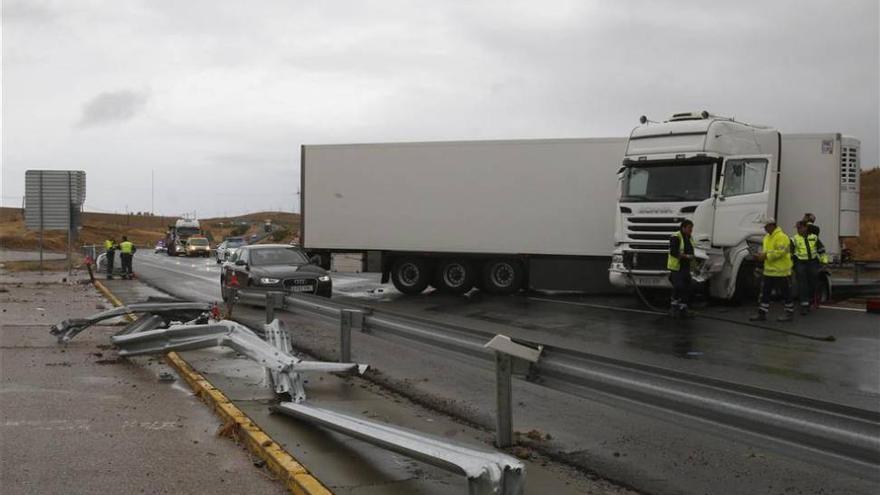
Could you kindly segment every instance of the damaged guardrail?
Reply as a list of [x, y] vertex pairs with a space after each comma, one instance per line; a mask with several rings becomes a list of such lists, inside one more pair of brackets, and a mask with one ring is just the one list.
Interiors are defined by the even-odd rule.
[[522, 493], [525, 482], [525, 468], [522, 462], [508, 455], [493, 451], [482, 450], [411, 430], [369, 420], [305, 404], [282, 403], [271, 408], [274, 411], [330, 429], [449, 471], [465, 475], [468, 480], [468, 490], [471, 495], [518, 495]]
[[[275, 411], [317, 424], [444, 469], [466, 475], [470, 495], [521, 495], [525, 482], [525, 468], [522, 462], [506, 454], [474, 448], [415, 431], [375, 422], [304, 404], [306, 397], [303, 373], [314, 372], [362, 374], [368, 369], [367, 365], [348, 362], [339, 363], [301, 360], [293, 355], [291, 337], [283, 322], [274, 318], [263, 326], [265, 340], [245, 326], [233, 321], [219, 319], [217, 306], [207, 303], [175, 302], [152, 302], [126, 305], [85, 318], [65, 320], [49, 330], [64, 344], [91, 325], [115, 317], [133, 313], [143, 314], [110, 338], [122, 357], [219, 347], [228, 347], [258, 363], [266, 369], [272, 387], [277, 394], [288, 393], [293, 401], [273, 407]], [[342, 332], [361, 327], [363, 314], [346, 310], [339, 310]], [[267, 304], [267, 319], [274, 314], [275, 298], [270, 294], [265, 300]], [[327, 305], [308, 305], [319, 310], [330, 309]], [[350, 345], [350, 334], [340, 336]]]
[[73, 338], [87, 328], [102, 321], [129, 314], [151, 313], [151, 317], [144, 321], [140, 319], [133, 322], [124, 328], [121, 333], [130, 333], [155, 328], [173, 321], [191, 321], [206, 313], [210, 312], [216, 306], [212, 303], [194, 302], [146, 302], [120, 306], [112, 309], [101, 312], [86, 318], [77, 318], [65, 320], [55, 325], [50, 329], [50, 333], [58, 338], [59, 343], [67, 343]]
[[497, 378], [497, 418], [496, 443], [503, 448], [512, 444], [512, 419], [510, 377], [517, 376], [537, 385], [688, 425], [708, 432], [786, 452], [794, 457], [831, 466], [880, 480], [880, 413], [651, 366], [643, 365], [561, 348], [511, 339], [491, 333], [368, 308], [350, 308], [311, 296], [298, 295], [283, 297], [283, 310], [305, 313], [340, 322], [340, 356], [350, 356], [351, 329], [389, 340], [423, 344], [473, 358], [485, 365], [495, 363]]
[[119, 349], [119, 355], [124, 357], [148, 354], [162, 354], [172, 351], [183, 351], [222, 346], [230, 348], [267, 368], [272, 378], [272, 385], [276, 393], [289, 393], [295, 402], [302, 402], [306, 399], [302, 373], [307, 372], [342, 373], [356, 373], [361, 374], [367, 370], [367, 365], [352, 363], [338, 363], [302, 360], [290, 354], [289, 339], [280, 336], [288, 334], [281, 321], [276, 320], [264, 326], [266, 333], [272, 335], [271, 343], [262, 339], [245, 326], [233, 321], [223, 320], [200, 324], [187, 324], [123, 335], [114, 336], [110, 339]]

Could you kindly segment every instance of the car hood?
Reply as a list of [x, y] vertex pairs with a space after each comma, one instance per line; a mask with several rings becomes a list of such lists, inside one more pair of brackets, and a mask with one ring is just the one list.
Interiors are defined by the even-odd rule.
[[315, 265], [305, 264], [303, 265], [277, 265], [259, 266], [251, 267], [250, 274], [254, 276], [286, 279], [293, 278], [315, 278], [322, 275], [326, 275], [327, 271]]

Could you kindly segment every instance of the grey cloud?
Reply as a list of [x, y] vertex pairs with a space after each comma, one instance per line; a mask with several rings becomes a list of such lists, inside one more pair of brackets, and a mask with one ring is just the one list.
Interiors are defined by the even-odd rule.
[[127, 121], [133, 118], [142, 108], [148, 98], [148, 94], [144, 92], [139, 93], [131, 90], [123, 90], [111, 92], [104, 92], [99, 94], [84, 105], [81, 119], [78, 124], [79, 127], [89, 127]]

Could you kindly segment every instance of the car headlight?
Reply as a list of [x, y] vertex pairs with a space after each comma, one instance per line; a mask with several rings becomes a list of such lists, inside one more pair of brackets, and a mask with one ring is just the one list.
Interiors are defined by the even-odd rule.
[[320, 282], [328, 282], [331, 280], [330, 276], [326, 275], [322, 275], [324, 276], [319, 276], [317, 280]]
[[259, 279], [261, 284], [264, 285], [271, 285], [278, 284], [281, 280], [277, 278], [272, 278], [264, 277]]

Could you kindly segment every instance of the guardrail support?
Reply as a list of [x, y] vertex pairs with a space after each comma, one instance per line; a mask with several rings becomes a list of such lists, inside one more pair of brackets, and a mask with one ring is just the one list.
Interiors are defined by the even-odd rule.
[[265, 309], [266, 313], [266, 324], [270, 324], [275, 318], [275, 311], [276, 307], [283, 307], [283, 299], [284, 295], [283, 293], [275, 292], [270, 291], [266, 293]]
[[512, 359], [510, 355], [495, 351], [496, 377], [496, 446], [500, 448], [510, 447], [513, 442], [512, 403]]
[[486, 348], [491, 349], [495, 352], [496, 375], [496, 447], [505, 448], [513, 445], [512, 377], [515, 363], [525, 364], [524, 368], [528, 368], [531, 363], [535, 363], [539, 360], [542, 350], [542, 346], [534, 347], [515, 342], [508, 337], [498, 334], [483, 346]]
[[360, 330], [363, 328], [363, 312], [359, 310], [343, 309], [340, 314], [340, 341], [339, 362], [346, 363], [351, 362], [351, 332], [352, 328]]

